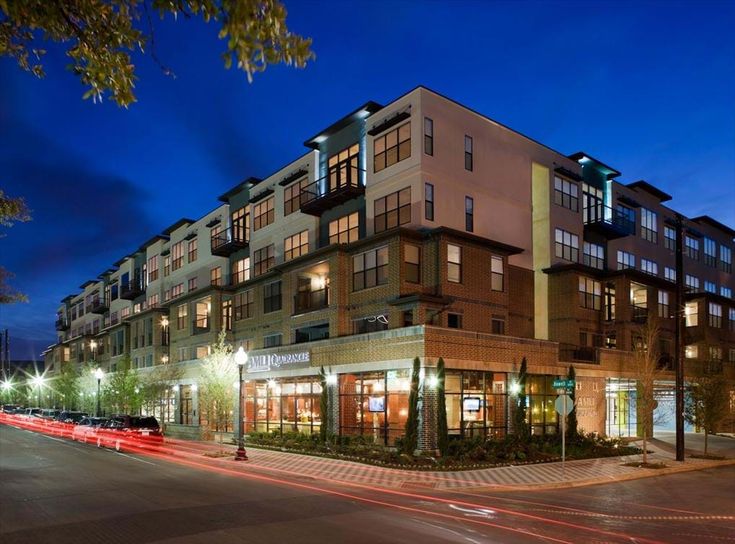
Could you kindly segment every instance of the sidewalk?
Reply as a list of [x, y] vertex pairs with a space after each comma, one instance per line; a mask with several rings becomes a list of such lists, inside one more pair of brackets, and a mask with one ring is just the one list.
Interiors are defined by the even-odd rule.
[[[628, 480], [729, 465], [735, 465], [735, 460], [717, 461], [689, 458], [683, 463], [676, 462], [673, 455], [665, 446], [654, 441], [648, 444], [649, 452], [648, 459], [650, 463], [662, 462], [669, 466], [663, 469], [649, 469], [623, 466], [626, 462], [641, 461], [642, 455], [571, 461], [566, 462], [563, 471], [561, 462], [460, 471], [414, 471], [381, 467], [348, 461], [247, 447], [249, 461], [241, 465], [252, 470], [259, 470], [291, 476], [295, 479], [312, 479], [391, 488], [414, 488], [446, 490], [532, 490], [582, 486]], [[207, 442], [191, 442], [191, 450], [203, 453], [208, 451], [231, 450], [234, 458], [235, 446]], [[219, 458], [224, 464], [231, 461], [227, 458]]]

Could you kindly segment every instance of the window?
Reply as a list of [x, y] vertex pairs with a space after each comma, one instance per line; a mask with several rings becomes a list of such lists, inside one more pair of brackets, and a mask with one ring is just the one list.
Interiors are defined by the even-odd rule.
[[706, 237], [703, 239], [704, 259], [704, 263], [708, 266], [717, 267], [717, 245], [715, 240]]
[[308, 230], [305, 230], [284, 239], [284, 261], [288, 261], [292, 259], [308, 253]]
[[698, 291], [700, 287], [700, 282], [698, 277], [692, 275], [686, 274], [685, 277], [685, 286], [687, 290], [694, 291]]
[[687, 302], [685, 305], [685, 323], [686, 327], [691, 327], [698, 326], [698, 302], [694, 301], [695, 302]]
[[722, 320], [722, 307], [720, 304], [712, 303], [710, 302], [708, 306], [708, 322], [710, 327], [721, 328]]
[[461, 283], [462, 279], [462, 247], [452, 244], [447, 244], [447, 281], [454, 283]]
[[698, 346], [695, 344], [691, 345], [687, 345], [685, 348], [685, 358], [688, 359], [694, 359], [698, 358]]
[[414, 311], [412, 310], [406, 310], [402, 312], [402, 319], [403, 327], [407, 327], [415, 325], [414, 324]]
[[182, 330], [186, 327], [186, 323], [188, 314], [188, 304], [182, 304], [177, 307], [177, 329]]
[[356, 291], [387, 283], [388, 281], [388, 264], [389, 260], [388, 247], [381, 247], [353, 256], [353, 291]]
[[267, 226], [274, 222], [275, 213], [274, 206], [274, 197], [271, 197], [254, 205], [254, 221], [253, 230], [258, 230]]
[[171, 257], [170, 255], [166, 255], [165, 257], [164, 255], [164, 277], [168, 276], [170, 273], [171, 261]]
[[254, 277], [268, 272], [275, 264], [275, 255], [274, 244], [271, 244], [263, 248], [259, 249], [254, 252]]
[[198, 277], [188, 278], [188, 290], [186, 291], [190, 292], [193, 291], [197, 289], [197, 283]]
[[731, 288], [720, 286], [720, 295], [727, 298], [732, 298], [732, 292]]
[[424, 153], [428, 155], [433, 156], [433, 120], [425, 116], [424, 121]]
[[735, 332], [735, 308], [730, 308], [728, 311], [729, 330], [732, 332]]
[[404, 266], [405, 280], [412, 283], [420, 283], [420, 259], [421, 251], [419, 247], [411, 244], [406, 244], [404, 247]]
[[234, 263], [232, 274], [232, 282], [234, 286], [238, 284], [250, 280], [250, 258], [248, 257], [246, 258], [240, 259]]
[[554, 198], [555, 204], [569, 209], [576, 212], [578, 211], [579, 201], [578, 195], [579, 189], [577, 184], [568, 180], [559, 177], [555, 177], [554, 184]]
[[621, 204], [617, 204], [617, 210], [621, 220], [625, 224], [630, 225], [634, 229], [636, 222], [636, 215], [635, 210]]
[[657, 243], [657, 233], [658, 229], [657, 224], [657, 214], [654, 212], [645, 208], [641, 208], [641, 237], [646, 240], [653, 243]]
[[409, 186], [399, 191], [390, 194], [374, 201], [374, 229], [375, 233], [383, 232], [388, 229], [411, 222], [411, 190]]
[[648, 274], [653, 275], [658, 275], [658, 267], [656, 262], [643, 258], [641, 258], [641, 271]]
[[709, 346], [709, 360], [712, 361], [721, 361], [722, 359], [723, 351], [722, 353], [722, 348], [718, 346]]
[[353, 334], [363, 334], [373, 332], [388, 330], [388, 324], [387, 313], [377, 315], [373, 315], [355, 319], [353, 321]]
[[359, 219], [358, 211], [329, 222], [329, 244], [344, 244], [357, 241], [359, 237]]
[[434, 188], [433, 184], [429, 183], [425, 183], [425, 219], [430, 221], [434, 221]]
[[280, 310], [282, 306], [281, 287], [281, 281], [277, 281], [269, 284], [264, 285], [263, 289], [264, 297], [264, 305], [263, 312], [268, 313]]
[[359, 157], [359, 145], [355, 144], [330, 157], [328, 161], [329, 191], [333, 191], [341, 187], [353, 186], [357, 187], [359, 183], [359, 169], [358, 165]]
[[148, 273], [148, 283], [158, 280], [158, 254], [149, 258], [148, 261], [147, 271]]
[[618, 250], [617, 253], [617, 266], [618, 270], [630, 268], [635, 268], [635, 256], [632, 254], [624, 251]]
[[457, 313], [447, 313], [447, 326], [451, 328], [462, 329], [462, 315]]
[[473, 171], [473, 141], [472, 137], [465, 135], [464, 140], [464, 151], [465, 149], [464, 157], [465, 169], [469, 171]]
[[665, 279], [672, 282], [676, 282], [676, 270], [670, 267], [665, 267]]
[[249, 241], [250, 237], [250, 220], [249, 205], [240, 208], [231, 214], [232, 235], [232, 239], [238, 241]]
[[731, 362], [735, 363], [735, 348], [730, 348], [728, 351], [728, 361]]
[[198, 249], [198, 238], [194, 238], [188, 241], [188, 262], [191, 263], [197, 261]]
[[614, 321], [616, 314], [616, 289], [614, 283], [607, 283], [605, 287], [605, 321]]
[[182, 267], [183, 265], [183, 240], [172, 245], [171, 251], [172, 265], [171, 270], [174, 271]]
[[299, 181], [288, 186], [284, 190], [284, 216], [290, 215], [300, 209], [300, 196], [302, 191], [308, 184], [308, 178], [306, 177]]
[[664, 242], [665, 248], [672, 251], [676, 251], [676, 230], [673, 228], [668, 226], [664, 226]]
[[474, 226], [474, 202], [472, 197], [466, 196], [465, 199], [465, 228], [467, 232], [473, 232]]
[[410, 157], [411, 151], [411, 140], [410, 121], [388, 132], [384, 136], [375, 137], [373, 141], [374, 147], [374, 172], [378, 172], [399, 162]]
[[720, 245], [720, 269], [728, 273], [732, 273], [732, 251], [730, 247], [724, 245]]
[[254, 314], [254, 289], [250, 289], [241, 293], [237, 293], [234, 297], [234, 317], [235, 321], [251, 318]]
[[503, 316], [493, 315], [491, 319], [491, 330], [492, 334], [505, 335], [505, 319]]
[[590, 278], [580, 277], [579, 280], [579, 294], [580, 306], [587, 309], [600, 310], [601, 306], [602, 293], [601, 292], [601, 283]]
[[583, 264], [590, 267], [602, 270], [604, 267], [604, 247], [600, 245], [588, 242], [584, 242], [583, 247]]
[[659, 290], [658, 295], [658, 316], [661, 318], [669, 318], [671, 314], [670, 313], [670, 309], [669, 294], [667, 291], [663, 291]]
[[215, 267], [210, 270], [210, 284], [214, 286], [223, 286], [222, 273], [222, 267]]
[[491, 258], [491, 289], [494, 291], [504, 291], [504, 265], [502, 257], [493, 255]]
[[704, 288], [705, 292], [715, 293], [716, 295], [717, 289], [717, 285], [713, 282], [704, 280]]
[[699, 260], [699, 248], [700, 244], [698, 239], [689, 236], [685, 236], [685, 247], [684, 249], [685, 255], [694, 260]]
[[263, 337], [264, 344], [264, 348], [276, 347], [282, 345], [282, 336], [281, 332], [276, 334], [267, 335]]
[[159, 297], [158, 293], [153, 295], [149, 296], [147, 301], [148, 305], [149, 308], [153, 308], [158, 306], [159, 302]]
[[579, 237], [576, 235], [558, 228], [555, 231], [555, 255], [560, 258], [574, 262], [578, 262]]

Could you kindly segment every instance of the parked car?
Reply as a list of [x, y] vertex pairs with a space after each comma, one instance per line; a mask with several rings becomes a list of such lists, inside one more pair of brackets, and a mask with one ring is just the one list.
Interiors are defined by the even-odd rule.
[[56, 417], [56, 421], [63, 423], [72, 424], [77, 424], [83, 419], [89, 415], [85, 412], [77, 411], [72, 411], [64, 410], [59, 413]]
[[118, 452], [126, 446], [139, 447], [144, 447], [162, 443], [164, 438], [159, 424], [155, 417], [147, 416], [114, 415], [97, 431], [97, 447], [114, 447]]
[[22, 414], [29, 418], [34, 417], [41, 417], [42, 409], [43, 408], [26, 408], [24, 413]]
[[97, 430], [109, 420], [103, 417], [85, 417], [80, 420], [78, 424], [73, 427], [72, 434], [72, 440], [83, 442], [93, 441], [96, 440]]
[[22, 408], [18, 405], [14, 404], [4, 404], [2, 407], [2, 412], [5, 414], [15, 414], [17, 409]]
[[52, 421], [56, 419], [60, 412], [60, 410], [56, 409], [43, 409], [38, 417], [39, 417], [47, 421]]

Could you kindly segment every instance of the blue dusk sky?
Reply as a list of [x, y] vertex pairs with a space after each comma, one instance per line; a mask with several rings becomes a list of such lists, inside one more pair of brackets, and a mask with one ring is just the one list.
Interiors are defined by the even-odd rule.
[[0, 58], [0, 186], [10, 195], [26, 197], [34, 221], [6, 229], [0, 243], [0, 263], [16, 274], [14, 285], [29, 296], [29, 303], [0, 307], [0, 328], [10, 329], [13, 359], [33, 359], [55, 339], [53, 321], [59, 301], [180, 217], [199, 217], [217, 205], [216, 197], [248, 176], [264, 177], [305, 152], [304, 140], [369, 99], [385, 104], [418, 85], [427, 86], [565, 154], [583, 150], [621, 171], [620, 182], [644, 179], [674, 196], [671, 206], [689, 216], [707, 214], [735, 228], [735, 14], [734, 2], [537, 2], [287, 1], [289, 28], [312, 39], [317, 59], [304, 70], [271, 66], [250, 84], [242, 72], [223, 69], [216, 26], [191, 19], [159, 23], [156, 39], [158, 57], [177, 74], [167, 78], [149, 57], [138, 57], [137, 103], [125, 110], [108, 101], [98, 104], [80, 99], [85, 89], [67, 70], [62, 49], [50, 47], [43, 81], [19, 70], [11, 59]]

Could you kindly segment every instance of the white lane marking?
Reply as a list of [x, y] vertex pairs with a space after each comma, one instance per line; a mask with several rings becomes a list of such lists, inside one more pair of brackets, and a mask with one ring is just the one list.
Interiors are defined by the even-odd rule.
[[453, 534], [470, 542], [473, 544], [482, 544], [481, 542], [465, 535], [464, 535], [459, 531], [454, 530], [445, 526], [434, 524], [427, 521], [416, 518], [411, 518], [416, 522], [425, 525], [427, 525], [433, 528], [443, 530]]
[[112, 450], [107, 450], [118, 455], [123, 456], [130, 459], [135, 460], [139, 462], [151, 465], [156, 466], [156, 464], [139, 458], [134, 457], [124, 453], [118, 452], [116, 452]]

